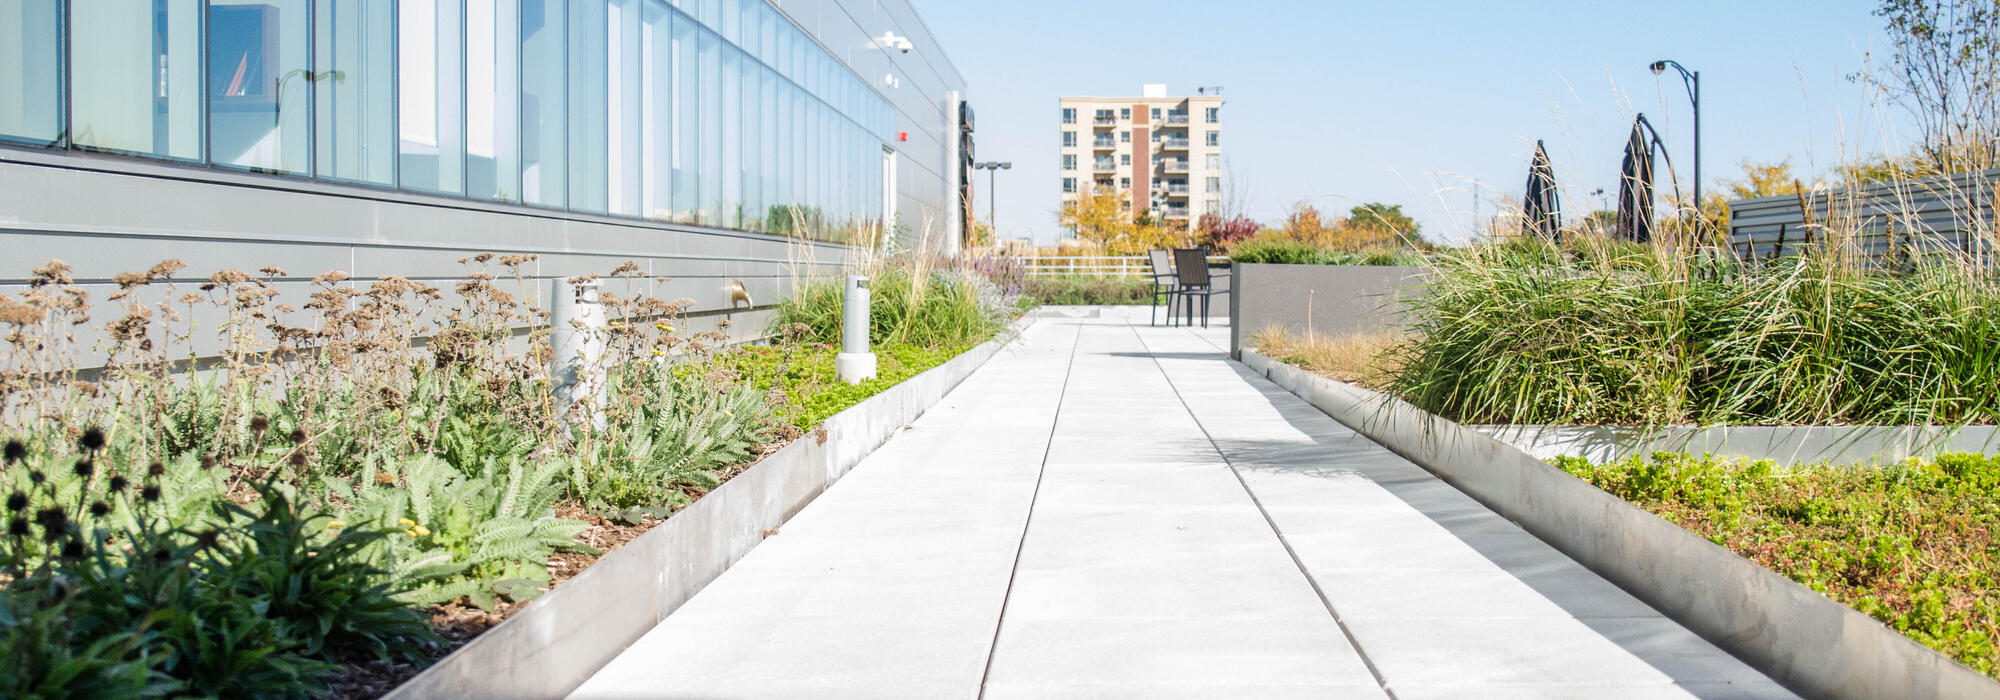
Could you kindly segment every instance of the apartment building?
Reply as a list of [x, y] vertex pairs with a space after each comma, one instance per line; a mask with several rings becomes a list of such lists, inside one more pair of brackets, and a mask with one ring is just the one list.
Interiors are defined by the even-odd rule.
[[1206, 213], [1220, 210], [1223, 194], [1221, 112], [1223, 99], [1205, 88], [1196, 96], [1169, 96], [1165, 84], [1145, 84], [1139, 97], [1061, 97], [1061, 184], [1065, 204], [1094, 191], [1118, 191], [1135, 216], [1146, 212], [1171, 223], [1190, 225]]

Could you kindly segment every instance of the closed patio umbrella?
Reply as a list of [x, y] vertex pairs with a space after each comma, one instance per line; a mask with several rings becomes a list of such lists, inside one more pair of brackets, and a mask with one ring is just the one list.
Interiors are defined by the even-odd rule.
[[1526, 233], [1553, 240], [1560, 240], [1560, 203], [1552, 166], [1542, 142], [1538, 140], [1524, 199], [1524, 228]]
[[1659, 139], [1655, 133], [1648, 138], [1651, 127], [1642, 114], [1636, 118], [1621, 164], [1615, 233], [1618, 237], [1637, 242], [1648, 242], [1652, 239], [1653, 225], [1654, 174], [1653, 169], [1653, 145]]

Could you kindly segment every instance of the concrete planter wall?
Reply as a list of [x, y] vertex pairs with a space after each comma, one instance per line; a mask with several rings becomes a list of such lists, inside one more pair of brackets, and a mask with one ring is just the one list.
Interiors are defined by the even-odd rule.
[[1862, 463], [1892, 464], [1914, 456], [1928, 456], [1948, 452], [2000, 452], [2000, 430], [1993, 426], [1942, 427], [1926, 426], [1725, 426], [1702, 428], [1677, 426], [1650, 430], [1636, 427], [1543, 425], [1514, 426], [1474, 425], [1468, 427], [1515, 446], [1544, 461], [1559, 455], [1582, 456], [1598, 463], [1633, 456], [1645, 457], [1656, 451], [1684, 452], [1730, 458], [1768, 459], [1783, 465], [1819, 463], [1847, 464]]
[[1244, 349], [1243, 363], [1341, 422], [1416, 463], [1705, 638], [1806, 697], [1869, 699], [2000, 697], [2000, 684], [1911, 640], [1872, 619], [1555, 468], [1517, 448], [1384, 395], [1325, 379]]
[[905, 425], [923, 413], [1009, 342], [1033, 317], [1023, 319], [998, 337], [831, 417], [823, 424], [825, 440], [810, 434], [786, 446], [555, 589], [389, 694], [388, 698], [562, 698], [760, 543], [767, 532], [780, 526]]
[[1235, 286], [1229, 298], [1232, 353], [1239, 350], [1251, 334], [1279, 325], [1298, 335], [1309, 331], [1325, 336], [1382, 330], [1397, 326], [1403, 319], [1402, 301], [1422, 291], [1424, 268], [1412, 267], [1236, 263], [1234, 267]]

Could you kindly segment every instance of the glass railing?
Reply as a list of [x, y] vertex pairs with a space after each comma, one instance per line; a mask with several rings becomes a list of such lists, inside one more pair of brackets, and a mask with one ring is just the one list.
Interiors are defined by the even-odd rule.
[[1189, 115], [1185, 114], [1173, 114], [1171, 113], [1166, 116], [1165, 124], [1172, 126], [1183, 126], [1189, 124]]
[[1182, 149], [1186, 149], [1190, 147], [1190, 139], [1161, 139], [1161, 143], [1165, 148]]

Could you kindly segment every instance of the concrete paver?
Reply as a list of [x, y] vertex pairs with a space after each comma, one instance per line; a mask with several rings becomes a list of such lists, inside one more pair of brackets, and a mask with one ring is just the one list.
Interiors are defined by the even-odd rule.
[[1223, 354], [1228, 330], [1147, 327], [1144, 307], [1040, 322], [577, 691], [572, 697], [1340, 697], [1373, 698], [1493, 697], [1782, 698], [1786, 691], [1432, 476], [1236, 364]]

